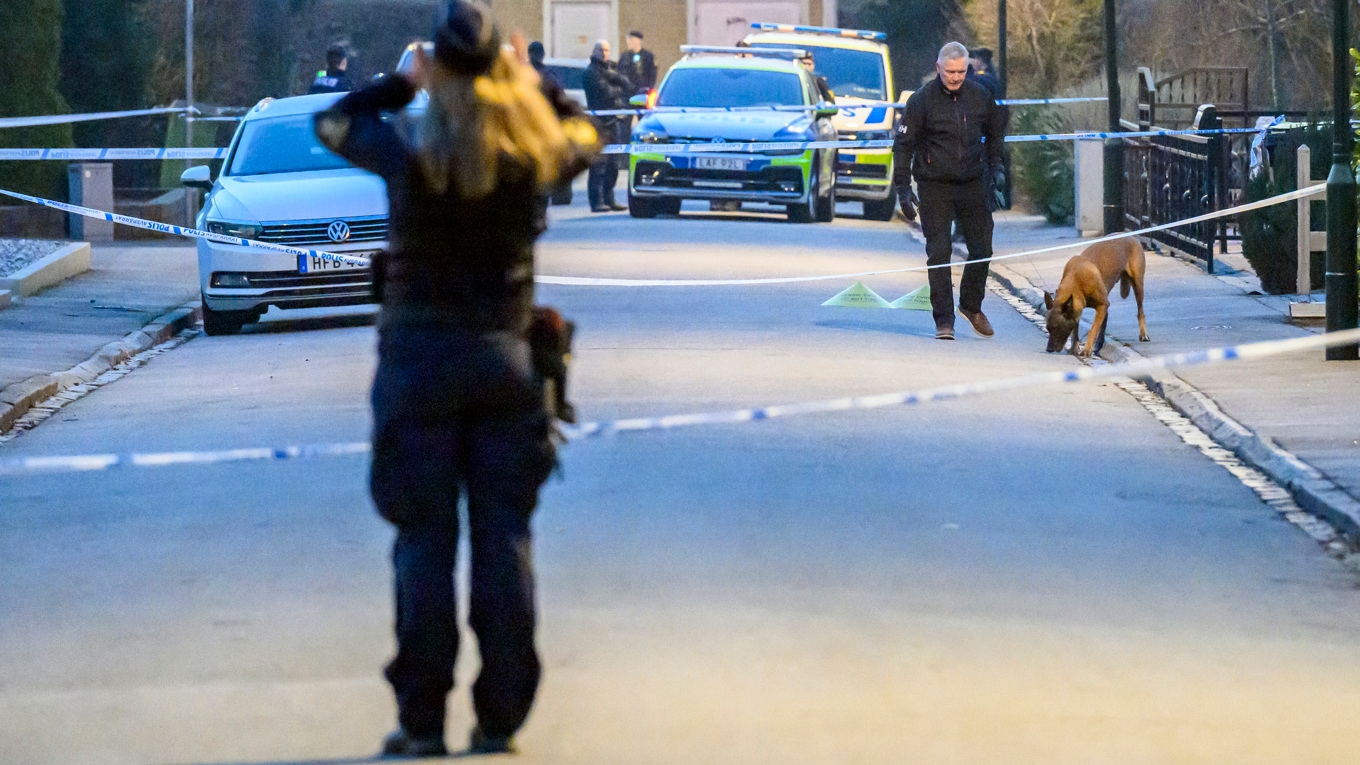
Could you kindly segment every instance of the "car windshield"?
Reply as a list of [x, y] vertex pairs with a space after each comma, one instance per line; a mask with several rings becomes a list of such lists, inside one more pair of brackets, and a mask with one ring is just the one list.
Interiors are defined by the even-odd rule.
[[[875, 100], [887, 100], [883, 56], [871, 51], [803, 45], [796, 46], [813, 54], [815, 73], [825, 78], [829, 86], [837, 96], [846, 96]], [[794, 47], [786, 44], [752, 43], [753, 47], [766, 47], [785, 48]]]
[[563, 88], [569, 90], [578, 90], [583, 88], [584, 69], [579, 67], [561, 65], [547, 64], [545, 68], [546, 72], [560, 83]]
[[245, 123], [242, 134], [233, 154], [230, 168], [226, 174], [230, 176], [240, 176], [324, 170], [350, 167], [349, 163], [320, 144], [314, 132], [311, 113], [276, 118], [252, 120]]
[[673, 70], [665, 80], [658, 96], [657, 107], [740, 107], [782, 105], [800, 105], [804, 103], [804, 88], [798, 75], [788, 72], [734, 68], [686, 68]]

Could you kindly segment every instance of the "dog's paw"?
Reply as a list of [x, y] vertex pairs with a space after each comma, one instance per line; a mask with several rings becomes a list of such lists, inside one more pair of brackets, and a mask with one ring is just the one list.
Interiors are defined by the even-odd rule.
[[1150, 342], [1150, 337], [1146, 333], [1142, 333], [1139, 337], [1140, 342]]

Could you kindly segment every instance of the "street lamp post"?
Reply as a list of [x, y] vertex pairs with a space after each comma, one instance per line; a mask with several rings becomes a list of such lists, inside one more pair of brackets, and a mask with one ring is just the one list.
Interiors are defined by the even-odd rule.
[[[183, 116], [185, 123], [185, 149], [192, 149], [194, 124], [193, 116], [194, 94], [194, 0], [186, 0], [185, 51], [185, 100], [186, 106]], [[187, 225], [191, 227], [195, 224], [196, 212], [196, 190], [185, 187], [185, 212]], [[186, 159], [186, 168], [190, 162]]]
[[[1124, 227], [1123, 143], [1119, 140], [1106, 141], [1104, 148], [1104, 228], [1106, 233], [1121, 231]], [[1115, 0], [1104, 0], [1104, 16], [1107, 80], [1107, 100], [1109, 119], [1108, 132], [1120, 132], [1120, 95], [1117, 59], [1117, 31], [1115, 15]]]
[[[1349, 53], [1349, 0], [1333, 0], [1333, 101], [1334, 149], [1332, 166], [1327, 183], [1327, 205], [1328, 213], [1325, 287], [1326, 291], [1326, 329], [1328, 333], [1357, 328], [1357, 233], [1356, 180], [1350, 165], [1353, 141], [1350, 123], [1350, 94], [1353, 66]], [[1355, 360], [1360, 357], [1360, 346], [1353, 345], [1329, 347], [1326, 352], [1327, 360]]]
[[998, 36], [997, 59], [997, 75], [1000, 85], [1002, 97], [1006, 97], [1007, 91], [1007, 0], [998, 0]]

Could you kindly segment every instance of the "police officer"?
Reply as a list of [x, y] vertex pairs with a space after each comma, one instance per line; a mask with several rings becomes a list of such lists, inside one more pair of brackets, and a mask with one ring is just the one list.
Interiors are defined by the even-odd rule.
[[[594, 45], [589, 64], [583, 76], [583, 86], [589, 110], [614, 110], [627, 108], [627, 97], [633, 85], [618, 72], [616, 67], [610, 60], [610, 43], [602, 39]], [[626, 210], [615, 199], [615, 188], [622, 158], [626, 161], [627, 155], [602, 155], [591, 165], [588, 176], [588, 194], [591, 211], [595, 213]], [[630, 136], [631, 117], [598, 116], [594, 118], [598, 133], [606, 143], [628, 143]]]
[[[985, 86], [967, 80], [969, 51], [959, 42], [950, 42], [940, 50], [936, 63], [937, 78], [910, 96], [896, 131], [894, 151], [894, 178], [903, 214], [909, 221], [917, 218], [916, 199], [910, 186], [914, 177], [918, 187], [921, 227], [926, 240], [927, 265], [942, 266], [929, 270], [929, 283], [937, 339], [954, 340], [954, 305], [951, 268], [946, 266], [952, 255], [951, 226], [956, 220], [965, 240], [969, 260], [988, 259], [992, 254], [993, 221], [988, 198], [988, 175], [995, 177], [1001, 169], [1004, 128], [1002, 112]], [[981, 337], [992, 337], [993, 329], [981, 309], [989, 267], [985, 262], [965, 266], [960, 287], [959, 310]]]
[[327, 62], [326, 71], [318, 74], [309, 89], [308, 94], [346, 92], [353, 90], [353, 86], [347, 74], [348, 56], [346, 48], [343, 44], [337, 43], [329, 47], [326, 54]]
[[[381, 515], [396, 526], [394, 549], [397, 654], [384, 673], [395, 691], [400, 726], [382, 744], [385, 756], [422, 757], [445, 755], [444, 724], [459, 638], [454, 580], [460, 494], [466, 495], [472, 568], [469, 620], [481, 652], [481, 671], [471, 691], [476, 720], [468, 749], [475, 753], [512, 751], [512, 737], [529, 712], [541, 674], [536, 648], [530, 521], [540, 487], [556, 462], [543, 384], [534, 371], [526, 336], [533, 298], [535, 199], [547, 186], [581, 171], [596, 143], [593, 128], [585, 120], [559, 122], [537, 88], [537, 77], [511, 53], [503, 51], [487, 10], [456, 0], [435, 32], [433, 59], [420, 50], [410, 74], [391, 76], [349, 95], [315, 118], [316, 135], [333, 151], [386, 180], [390, 212], [390, 249], [374, 268], [381, 295], [377, 372], [372, 393], [374, 428], [370, 491]], [[399, 131], [382, 114], [403, 110], [421, 88], [430, 98], [417, 131]]]
[[800, 63], [804, 68], [812, 77], [818, 89], [821, 101], [825, 103], [835, 103], [835, 94], [827, 82], [826, 78], [815, 73], [815, 63], [813, 55], [809, 52], [805, 52], [805, 55], [800, 59]]
[[643, 48], [643, 35], [641, 31], [634, 30], [629, 32], [626, 38], [626, 52], [622, 53], [617, 64], [618, 71], [630, 82], [632, 94], [646, 93], [656, 86], [657, 72], [653, 54], [649, 51]]

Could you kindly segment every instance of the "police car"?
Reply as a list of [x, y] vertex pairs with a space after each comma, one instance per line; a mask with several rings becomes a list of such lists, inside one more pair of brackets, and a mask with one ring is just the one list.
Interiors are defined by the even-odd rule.
[[[756, 22], [751, 25], [757, 30], [743, 40], [754, 48], [798, 48], [812, 53], [816, 74], [825, 78], [835, 95], [839, 111], [833, 122], [842, 140], [891, 140], [896, 111], [886, 106], [893, 92], [893, 77], [885, 33], [879, 32]], [[865, 218], [890, 221], [896, 206], [896, 192], [892, 185], [892, 149], [840, 149], [836, 175], [837, 192], [841, 200], [854, 199], [863, 201]], [[905, 91], [898, 96], [897, 103], [904, 103], [910, 92]]]
[[[836, 141], [836, 131], [830, 120], [836, 108], [818, 108], [818, 91], [812, 76], [795, 61], [802, 52], [789, 50], [681, 46], [684, 57], [668, 71], [656, 92], [654, 110], [639, 120], [632, 134], [632, 143], [657, 145], [659, 151], [632, 153], [629, 158], [629, 208], [631, 216], [642, 218], [679, 214], [683, 199], [770, 203], [785, 206], [791, 222], [831, 221], [836, 207], [835, 149], [776, 149], [676, 152], [677, 145], [771, 142]], [[720, 111], [727, 108], [782, 107], [786, 110]], [[636, 96], [633, 103], [641, 105], [646, 96]]]
[[[336, 93], [263, 100], [245, 115], [231, 142], [218, 179], [212, 180], [208, 166], [191, 167], [180, 178], [185, 185], [208, 191], [196, 226], [211, 232], [308, 249], [367, 257], [387, 247], [388, 203], [383, 179], [355, 167], [320, 144], [313, 131], [313, 114], [329, 107], [344, 95]], [[372, 274], [368, 267], [318, 258], [199, 240], [197, 245], [204, 328], [209, 335], [235, 334], [272, 306], [285, 309], [371, 303]]]

